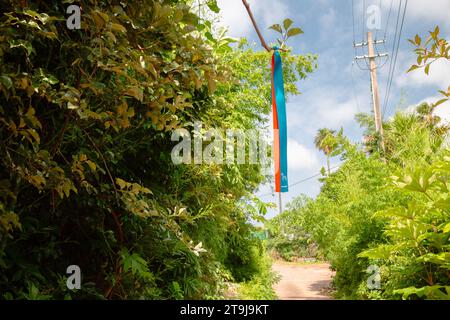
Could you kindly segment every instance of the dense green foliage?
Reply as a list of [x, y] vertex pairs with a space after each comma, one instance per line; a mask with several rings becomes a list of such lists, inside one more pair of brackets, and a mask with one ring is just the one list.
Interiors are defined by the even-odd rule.
[[270, 251], [272, 256], [281, 258], [286, 261], [294, 261], [301, 258], [320, 258], [319, 252], [317, 250], [317, 245], [306, 231], [302, 224], [304, 217], [302, 217], [303, 212], [297, 209], [304, 207], [311, 200], [305, 196], [299, 196], [291, 202], [283, 212], [266, 222], [266, 226], [269, 232], [268, 248]]
[[[323, 179], [323, 186], [318, 197], [313, 200], [295, 202], [293, 210], [297, 217], [297, 226], [310, 234], [312, 240], [317, 242], [322, 252], [337, 272], [333, 280], [337, 297], [344, 298], [383, 299], [420, 297], [449, 299], [449, 251], [450, 223], [448, 172], [450, 160], [445, 142], [446, 128], [438, 125], [436, 120], [431, 124], [419, 114], [407, 114], [399, 113], [385, 125], [387, 152], [383, 161], [377, 153], [367, 154], [358, 147], [343, 141], [341, 158], [344, 162], [338, 171]], [[368, 279], [372, 274], [368, 266], [380, 268], [380, 290], [368, 287]]]
[[259, 264], [258, 269], [260, 272], [254, 276], [251, 280], [243, 282], [239, 286], [237, 298], [245, 300], [272, 300], [277, 299], [276, 295], [273, 288], [274, 283], [278, 280], [278, 275], [274, 272], [271, 269], [272, 264], [270, 259], [263, 250], [264, 258], [259, 260]]
[[449, 194], [450, 168], [450, 151], [436, 158], [436, 162], [400, 172], [390, 178], [393, 188], [404, 191], [405, 195], [409, 197], [408, 203], [387, 209], [376, 213], [376, 218], [387, 219], [387, 224], [384, 234], [388, 240], [387, 243], [380, 244], [359, 254], [359, 256], [369, 258], [372, 264], [382, 264], [381, 280], [386, 284], [382, 297], [388, 297], [398, 294], [402, 294], [404, 298], [414, 297], [436, 299], [450, 299], [450, 202]]
[[[192, 131], [194, 121], [201, 121], [206, 128], [212, 127], [249, 129], [264, 126], [270, 106], [269, 54], [256, 52], [242, 41], [234, 48], [229, 45], [233, 41], [222, 31], [214, 35], [212, 21], [201, 19], [190, 9], [190, 1], [62, 1], [29, 1], [9, 0], [0, 2], [0, 190], [0, 297], [8, 299], [91, 298], [199, 299], [221, 297], [225, 281], [251, 281], [255, 275], [269, 269], [260, 267], [266, 260], [259, 240], [252, 237], [253, 228], [248, 218], [261, 219], [265, 206], [251, 195], [266, 178], [258, 165], [173, 165], [170, 155], [174, 143], [170, 141], [172, 129], [185, 128]], [[288, 93], [298, 93], [294, 83], [313, 69], [314, 57], [285, 54], [285, 78]], [[65, 10], [69, 3], [82, 4], [82, 30], [66, 29]], [[81, 290], [70, 291], [66, 287], [66, 267], [75, 264], [81, 267], [83, 278]], [[203, 6], [217, 12], [215, 1], [205, 1]]]
[[[321, 193], [314, 199], [306, 199], [302, 196], [293, 201], [289, 210], [268, 223], [268, 227], [289, 225], [289, 231], [299, 236], [308, 235], [308, 242], [315, 241], [336, 272], [333, 282], [337, 298], [366, 299], [450, 299], [450, 152], [449, 137], [450, 127], [434, 113], [450, 96], [450, 88], [440, 91], [443, 98], [433, 104], [420, 104], [414, 111], [399, 112], [383, 125], [385, 132], [383, 149], [380, 134], [376, 132], [372, 114], [357, 114], [356, 119], [365, 130], [364, 145], [352, 145], [343, 135], [342, 129], [338, 134], [328, 129], [320, 129], [315, 142], [317, 148], [329, 156], [340, 156], [343, 162], [339, 169], [333, 174], [323, 172]], [[421, 69], [428, 75], [431, 64], [440, 59], [444, 59], [450, 62], [448, 42], [439, 36], [440, 31], [437, 26], [424, 41], [418, 34], [411, 42], [416, 47], [417, 65], [412, 66], [409, 71]], [[286, 246], [293, 249], [294, 244], [291, 240]]]

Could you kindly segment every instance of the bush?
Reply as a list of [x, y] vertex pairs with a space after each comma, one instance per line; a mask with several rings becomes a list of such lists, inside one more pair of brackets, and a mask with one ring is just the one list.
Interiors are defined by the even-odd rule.
[[[263, 207], [252, 194], [265, 179], [260, 165], [174, 165], [171, 159], [173, 129], [193, 130], [193, 123], [200, 120], [204, 128], [249, 129], [264, 127], [270, 108], [270, 71], [266, 67], [269, 56], [266, 52], [255, 52], [242, 41], [232, 48], [230, 43], [235, 41], [216, 29], [212, 22], [199, 18], [185, 0], [131, 1], [36, 1], [6, 0], [0, 2], [0, 290], [2, 299], [84, 299], [196, 299], [221, 297], [224, 282], [232, 275], [239, 280], [250, 280], [259, 270], [258, 243], [250, 238], [254, 229], [249, 219], [263, 219]], [[284, 53], [287, 92], [296, 94], [295, 82], [311, 70], [313, 59]], [[81, 30], [68, 30], [66, 26], [66, 2], [83, 5]], [[82, 290], [71, 291], [65, 287], [66, 269], [71, 264], [80, 265], [83, 277]], [[211, 7], [211, 1], [201, 1], [203, 8]]]
[[[353, 299], [448, 298], [448, 266], [449, 257], [448, 252], [449, 235], [446, 228], [449, 216], [448, 209], [448, 155], [444, 144], [446, 128], [435, 128], [436, 123], [417, 115], [399, 113], [385, 125], [387, 149], [384, 162], [377, 153], [367, 154], [344, 140], [341, 157], [344, 162], [337, 172], [323, 178], [323, 185], [317, 199], [308, 201], [296, 211], [298, 219], [291, 221], [297, 229], [297, 236], [308, 232], [336, 272], [333, 282], [337, 297]], [[381, 290], [367, 289], [368, 266], [379, 266], [381, 281]]]
[[259, 255], [258, 264], [258, 273], [255, 273], [253, 277], [246, 281], [240, 284], [238, 292], [240, 299], [249, 300], [272, 300], [277, 299], [276, 293], [273, 288], [274, 284], [278, 281], [278, 276], [271, 269], [271, 265], [272, 263], [269, 257], [263, 252]]
[[287, 261], [293, 261], [299, 258], [316, 258], [320, 256], [318, 252], [316, 243], [312, 240], [310, 235], [306, 232], [301, 222], [305, 213], [304, 209], [311, 200], [305, 196], [300, 196], [288, 205], [287, 209], [280, 214], [266, 222], [266, 227], [269, 232], [269, 239], [267, 243], [267, 246], [273, 257], [279, 257]]

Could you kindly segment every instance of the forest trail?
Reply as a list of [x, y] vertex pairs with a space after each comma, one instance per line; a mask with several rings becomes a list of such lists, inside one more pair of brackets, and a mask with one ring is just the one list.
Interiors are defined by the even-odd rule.
[[279, 262], [275, 262], [272, 268], [281, 278], [274, 287], [277, 295], [280, 300], [329, 300], [333, 298], [329, 295], [329, 289], [333, 273], [330, 269], [328, 263], [316, 264], [306, 264]]

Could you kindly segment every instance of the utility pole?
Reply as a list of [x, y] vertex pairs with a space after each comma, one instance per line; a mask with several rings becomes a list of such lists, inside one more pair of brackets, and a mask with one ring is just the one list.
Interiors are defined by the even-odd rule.
[[381, 146], [383, 151], [385, 151], [384, 134], [380, 104], [378, 85], [377, 74], [377, 69], [376, 58], [383, 57], [389, 55], [386, 53], [376, 55], [375, 52], [374, 45], [384, 43], [386, 40], [373, 40], [372, 33], [370, 30], [367, 34], [367, 42], [360, 43], [358, 44], [354, 44], [354, 47], [368, 46], [368, 55], [360, 56], [356, 56], [354, 60], [365, 59], [369, 59], [369, 66], [370, 68], [372, 96], [374, 110], [375, 122], [376, 130], [379, 134], [381, 138]]
[[279, 211], [279, 214], [283, 213], [282, 212], [282, 194], [281, 192], [277, 193], [279, 194], [279, 209], [278, 207]]

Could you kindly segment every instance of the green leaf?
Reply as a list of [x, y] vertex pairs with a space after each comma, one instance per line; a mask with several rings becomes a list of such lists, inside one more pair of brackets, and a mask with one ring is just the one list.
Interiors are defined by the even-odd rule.
[[10, 77], [9, 77], [5, 75], [1, 75], [0, 78], [0, 83], [1, 83], [8, 89], [12, 88], [13, 87], [13, 83]]
[[37, 75], [41, 78], [41, 80], [46, 82], [52, 85], [57, 84], [59, 81], [56, 77], [50, 74], [46, 74], [42, 68], [38, 68], [36, 71]]
[[[394, 294], [401, 294], [404, 300], [408, 299], [412, 295], [416, 294], [419, 298], [426, 297], [427, 299], [438, 300], [436, 299], [443, 300], [449, 300], [450, 298], [449, 290], [449, 286], [433, 285], [435, 286], [427, 286], [420, 288], [411, 287], [397, 290], [394, 290]], [[441, 290], [444, 290], [448, 293], [445, 293]]]
[[78, 107], [80, 106], [69, 101], [67, 104], [68, 109], [73, 110], [80, 108]]
[[297, 35], [302, 34], [304, 33], [302, 29], [298, 28], [294, 28], [290, 29], [287, 33], [287, 37], [291, 37]]
[[205, 32], [205, 37], [209, 40], [213, 42], [215, 41], [214, 37], [213, 36], [210, 32]]
[[421, 39], [419, 35], [416, 35], [415, 38], [415, 44], [419, 46], [421, 45]]
[[23, 40], [13, 40], [9, 42], [10, 46], [10, 48], [17, 48], [21, 47], [25, 49], [26, 50], [28, 55], [32, 55], [30, 54], [33, 53], [34, 49], [31, 44], [30, 42]]
[[119, 185], [120, 189], [124, 189], [127, 185], [127, 182], [122, 179], [118, 178], [116, 178], [116, 183]]
[[440, 32], [440, 30], [439, 26], [438, 27], [437, 25], [435, 29], [433, 33], [432, 31], [432, 36], [435, 40], [437, 38]]
[[123, 249], [121, 252], [122, 262], [125, 272], [129, 271], [133, 274], [149, 280], [153, 280], [153, 276], [149, 270], [147, 261], [138, 254], [134, 253], [130, 255], [127, 249]]
[[137, 87], [132, 87], [128, 89], [125, 94], [130, 96], [133, 97], [141, 102], [143, 101], [143, 90], [141, 88]]
[[86, 162], [91, 170], [94, 171], [96, 171], [96, 164], [90, 160], [87, 160]]
[[125, 33], [127, 31], [125, 27], [123, 25], [115, 23], [112, 23], [111, 26], [111, 30], [113, 31]]
[[438, 254], [430, 253], [426, 254], [418, 258], [417, 260], [420, 261], [432, 263], [439, 265], [441, 265], [446, 268], [450, 269], [450, 253], [448, 252], [442, 252]]
[[40, 141], [40, 137], [38, 133], [37, 134], [36, 130], [32, 129], [28, 129], [27, 131], [34, 139], [39, 145]]
[[43, 80], [53, 85], [58, 83], [59, 81], [55, 76], [51, 75], [47, 75], [47, 76], [43, 78]]
[[370, 249], [364, 251], [358, 254], [358, 258], [382, 259], [388, 259], [391, 255], [391, 254], [397, 250], [398, 250], [397, 246], [391, 245], [380, 245], [380, 246]]
[[216, 0], [210, 0], [207, 4], [208, 8], [212, 11], [216, 13], [219, 13], [220, 12], [220, 8], [218, 7], [217, 2]]
[[280, 33], [282, 33], [282, 29], [281, 25], [277, 24], [275, 24], [270, 27], [268, 28], [274, 30]]
[[450, 99], [446, 98], [444, 99], [442, 99], [435, 103], [434, 106], [435, 107], [436, 107], [444, 103]]
[[288, 18], [283, 21], [283, 25], [285, 29], [286, 30], [290, 29], [289, 28], [293, 23], [294, 22], [290, 19]]
[[407, 72], [410, 72], [419, 68], [419, 66], [417, 65], [412, 65], [408, 70]]
[[176, 9], [174, 12], [174, 13], [173, 17], [175, 22], [177, 22], [181, 21], [184, 15], [183, 10], [179, 9]]
[[445, 227], [444, 225], [443, 232], [446, 233], [450, 233], [450, 223], [448, 223]]

